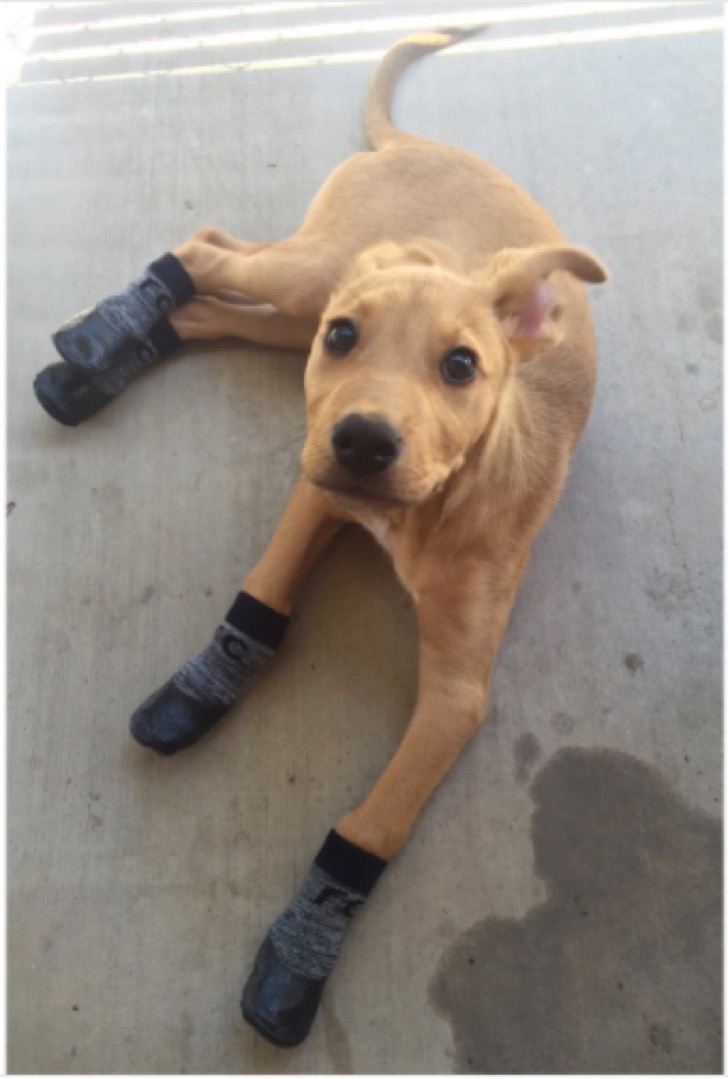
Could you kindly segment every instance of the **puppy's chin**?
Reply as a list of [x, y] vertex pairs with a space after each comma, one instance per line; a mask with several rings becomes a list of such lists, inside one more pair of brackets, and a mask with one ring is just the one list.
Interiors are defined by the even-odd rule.
[[432, 487], [416, 481], [411, 477], [401, 475], [396, 467], [385, 472], [356, 479], [332, 460], [313, 467], [303, 458], [303, 473], [309, 481], [348, 507], [355, 508], [378, 508], [414, 506], [426, 501], [432, 491]]

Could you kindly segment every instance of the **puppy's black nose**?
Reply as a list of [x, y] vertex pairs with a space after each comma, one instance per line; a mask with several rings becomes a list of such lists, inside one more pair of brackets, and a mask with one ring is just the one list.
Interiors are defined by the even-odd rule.
[[347, 416], [334, 427], [331, 436], [331, 444], [337, 461], [356, 477], [377, 473], [391, 466], [401, 453], [404, 440], [387, 421], [354, 413]]

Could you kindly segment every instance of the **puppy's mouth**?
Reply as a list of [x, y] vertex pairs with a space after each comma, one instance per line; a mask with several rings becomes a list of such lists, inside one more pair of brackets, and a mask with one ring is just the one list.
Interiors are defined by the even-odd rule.
[[402, 506], [412, 504], [419, 500], [401, 491], [389, 480], [355, 479], [343, 477], [338, 469], [334, 467], [329, 474], [307, 476], [313, 484], [343, 501], [365, 506]]

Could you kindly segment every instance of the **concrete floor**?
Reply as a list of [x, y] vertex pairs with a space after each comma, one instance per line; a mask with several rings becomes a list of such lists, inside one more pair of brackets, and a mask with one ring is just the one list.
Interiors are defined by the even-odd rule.
[[[677, 23], [716, 15], [720, 4], [554, 19], [497, 24], [488, 40], [652, 25], [647, 36], [517, 50], [476, 51], [424, 61], [402, 84], [395, 115], [407, 130], [469, 148], [491, 159], [547, 207], [570, 238], [595, 250], [612, 269], [612, 282], [592, 295], [603, 368], [596, 405], [561, 503], [537, 544], [499, 659], [488, 722], [433, 798], [413, 836], [354, 925], [310, 1040], [294, 1052], [274, 1050], [241, 1022], [239, 993], [261, 935], [293, 893], [329, 826], [367, 791], [401, 738], [415, 691], [416, 643], [412, 614], [382, 553], [362, 534], [344, 536], [305, 584], [285, 651], [227, 722], [196, 747], [169, 761], [142, 751], [127, 735], [128, 714], [184, 660], [202, 647], [271, 533], [294, 480], [303, 421], [301, 355], [230, 344], [194, 347], [142, 378], [112, 407], [77, 431], [55, 426], [33, 399], [31, 379], [54, 355], [48, 336], [66, 317], [121, 286], [200, 224], [216, 224], [250, 240], [277, 238], [292, 230], [329, 170], [362, 144], [361, 113], [371, 60], [108, 79], [111, 74], [380, 49], [402, 35], [398, 27], [161, 54], [36, 61], [9, 95], [9, 520], [9, 1068], [12, 1073], [200, 1073], [701, 1072], [721, 1069], [720, 931], [721, 681], [720, 676], [721, 34]], [[455, 18], [446, 4], [397, 2], [255, 14], [185, 26], [174, 34], [355, 22], [363, 18]], [[37, 38], [36, 50], [170, 35], [154, 25]], [[127, 14], [175, 10], [177, 5], [126, 4]], [[42, 13], [45, 25], [78, 16], [62, 10]], [[94, 5], [86, 19], [114, 14], [114, 5]], [[457, 10], [474, 16], [484, 5], [461, 0]]]

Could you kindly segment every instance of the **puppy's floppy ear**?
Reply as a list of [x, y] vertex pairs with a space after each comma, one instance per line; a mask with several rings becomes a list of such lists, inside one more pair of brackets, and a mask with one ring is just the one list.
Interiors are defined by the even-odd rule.
[[477, 284], [484, 289], [488, 301], [504, 335], [523, 361], [530, 359], [558, 343], [563, 335], [558, 324], [561, 311], [558, 293], [548, 277], [556, 271], [566, 271], [584, 282], [601, 283], [607, 280], [607, 272], [602, 263], [587, 251], [566, 245], [554, 245], [523, 249], [504, 249], [494, 256], [485, 270], [476, 277]]

